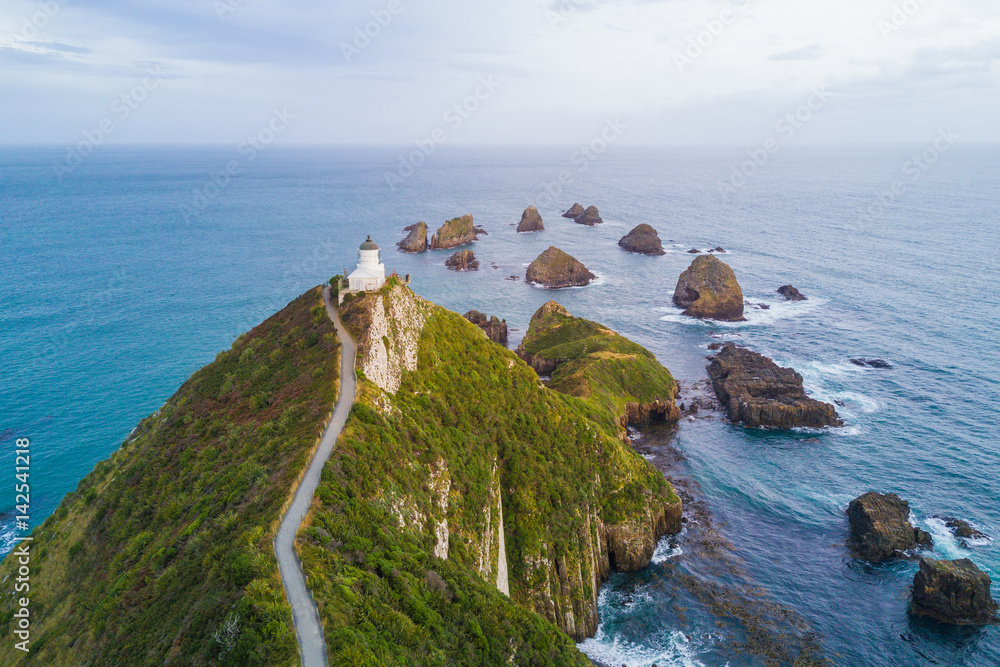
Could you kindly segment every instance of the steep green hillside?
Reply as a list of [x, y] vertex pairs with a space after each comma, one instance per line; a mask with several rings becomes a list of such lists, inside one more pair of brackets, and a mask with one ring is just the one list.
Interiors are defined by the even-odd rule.
[[[493, 343], [464, 318], [422, 300], [393, 280], [385, 288], [344, 305], [341, 315], [359, 342], [359, 398], [326, 470], [309, 527], [300, 534], [299, 548], [324, 621], [331, 665], [590, 664], [565, 633], [578, 640], [596, 631], [598, 586], [612, 568], [637, 569], [648, 564], [659, 535], [680, 530], [680, 501], [664, 478], [622, 440], [618, 409], [649, 390], [607, 381], [603, 371], [589, 375], [590, 398], [571, 396], [544, 388], [535, 372], [513, 353]], [[658, 382], [670, 377], [662, 367]]]
[[548, 301], [533, 315], [528, 331], [517, 350], [518, 354], [541, 375], [551, 376], [548, 387], [570, 395], [588, 399], [615, 417], [624, 415], [627, 423], [645, 422], [651, 417], [663, 420], [676, 420], [680, 415], [673, 402], [677, 393], [676, 383], [668, 370], [658, 363], [654, 355], [641, 346], [595, 322], [573, 316], [555, 301]]
[[[12, 599], [5, 595], [0, 602], [0, 665], [291, 665], [297, 662], [295, 637], [271, 545], [282, 507], [305, 466], [336, 400], [340, 346], [317, 289], [308, 292], [234, 343], [232, 348], [192, 376], [158, 412], [143, 420], [118, 451], [81, 481], [76, 491], [67, 495], [53, 516], [34, 532], [30, 599], [33, 616], [31, 653], [13, 650]], [[14, 564], [9, 557], [0, 566], [0, 580], [10, 577]]]

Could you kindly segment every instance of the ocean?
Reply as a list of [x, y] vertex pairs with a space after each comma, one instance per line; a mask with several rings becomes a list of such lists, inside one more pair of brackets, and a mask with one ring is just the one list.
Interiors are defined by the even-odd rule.
[[[634, 432], [635, 447], [682, 485], [690, 512], [684, 533], [661, 542], [652, 566], [642, 573], [614, 576], [601, 592], [601, 629], [580, 647], [597, 662], [609, 665], [757, 665], [768, 655], [817, 655], [836, 665], [1000, 665], [1000, 626], [962, 631], [907, 617], [913, 560], [874, 567], [846, 555], [846, 504], [868, 489], [897, 493], [910, 502], [914, 523], [933, 534], [937, 558], [967, 557], [1000, 582], [1000, 230], [1000, 147], [955, 144], [940, 152], [929, 134], [927, 144], [783, 149], [758, 166], [742, 148], [632, 148], [614, 144], [598, 155], [567, 148], [440, 148], [414, 168], [407, 148], [266, 148], [250, 160], [233, 147], [102, 148], [65, 173], [65, 148], [0, 148], [0, 446], [0, 474], [13, 476], [15, 439], [31, 439], [31, 523], [39, 524], [96, 464], [113, 452], [141, 418], [155, 411], [191, 373], [298, 294], [355, 264], [357, 247], [368, 233], [381, 245], [387, 269], [410, 275], [415, 292], [459, 313], [474, 309], [507, 318], [514, 348], [534, 310], [554, 298], [575, 314], [604, 323], [649, 348], [682, 384], [681, 402], [708, 396], [705, 370], [710, 342], [736, 341], [799, 370], [811, 395], [836, 404], [846, 426], [825, 431], [768, 432], [731, 426], [710, 408], [672, 428]], [[687, 250], [723, 247], [750, 304], [744, 323], [693, 322], [670, 304], [674, 284], [693, 257]], [[467, 212], [489, 232], [474, 245], [480, 271], [460, 274], [445, 269], [446, 251], [404, 256], [395, 247], [404, 226], [423, 220], [432, 228]], [[599, 278], [588, 287], [551, 291], [524, 284], [525, 266], [551, 244], [581, 259]], [[669, 252], [660, 258], [627, 254], [616, 241], [639, 222], [654, 225]], [[941, 516], [964, 518], [995, 540], [963, 545], [945, 529]], [[558, 215], [575, 202], [598, 206], [605, 223], [588, 229]], [[3, 552], [11, 548], [14, 483], [1, 498]], [[516, 235], [521, 211], [537, 204], [547, 230]], [[774, 290], [791, 282], [809, 299], [788, 303]], [[852, 356], [890, 360], [892, 369], [858, 368]]]

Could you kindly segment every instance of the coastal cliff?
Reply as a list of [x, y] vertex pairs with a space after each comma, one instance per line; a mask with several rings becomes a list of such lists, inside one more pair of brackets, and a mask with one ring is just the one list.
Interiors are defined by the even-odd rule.
[[[461, 316], [417, 297], [394, 276], [386, 286], [345, 303], [340, 316], [358, 343], [358, 395], [295, 545], [323, 623], [330, 664], [591, 664], [573, 643], [597, 632], [599, 587], [612, 571], [646, 567], [661, 535], [680, 530], [680, 501], [667, 480], [622, 439], [623, 427], [649, 394], [671, 398], [662, 366], [656, 391], [624, 390], [600, 356], [575, 359], [587, 392], [543, 385], [534, 370]], [[0, 651], [0, 665], [297, 665], [296, 634], [271, 546], [277, 524], [329, 418], [338, 387], [339, 345], [316, 288], [298, 298], [194, 374], [158, 412], [142, 421], [118, 452], [95, 468], [33, 535], [32, 652]], [[0, 635], [12, 636], [13, 602], [0, 599]], [[0, 563], [0, 576], [12, 576], [13, 558]]]
[[[526, 664], [537, 658], [553, 664], [589, 664], [569, 639], [581, 640], [596, 632], [598, 588], [612, 570], [636, 570], [648, 565], [659, 536], [680, 530], [680, 502], [665, 478], [621, 440], [620, 418], [631, 397], [593, 376], [591, 397], [574, 396], [542, 386], [535, 372], [513, 353], [489, 341], [472, 322], [419, 298], [403, 285], [392, 284], [343, 308], [341, 317], [359, 341], [360, 396], [326, 470], [317, 503], [300, 538], [302, 558], [325, 624], [331, 664], [405, 660], [424, 650], [450, 664]], [[415, 366], [397, 368], [391, 382], [368, 376], [385, 349], [392, 353], [418, 340]], [[394, 326], [372, 332], [372, 322], [391, 320]], [[373, 632], [391, 619], [391, 633]]]

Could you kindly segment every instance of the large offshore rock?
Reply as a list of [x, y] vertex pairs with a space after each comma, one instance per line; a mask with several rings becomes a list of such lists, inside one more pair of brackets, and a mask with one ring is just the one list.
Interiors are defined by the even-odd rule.
[[482, 231], [474, 227], [472, 215], [465, 215], [448, 221], [438, 229], [432, 237], [429, 245], [430, 249], [448, 249], [474, 242]]
[[919, 569], [914, 578], [910, 611], [916, 615], [930, 617], [943, 622], [960, 625], [986, 625], [1000, 622], [997, 617], [998, 605], [991, 596], [991, 580], [988, 574], [982, 571], [969, 559], [947, 561], [921, 558]]
[[574, 219], [584, 213], [584, 208], [578, 203], [574, 203], [567, 211], [562, 214], [562, 217]]
[[526, 269], [526, 281], [536, 283], [553, 288], [559, 288], [575, 286], [584, 286], [597, 277], [575, 258], [554, 246], [551, 246], [540, 254]]
[[542, 219], [535, 206], [530, 206], [523, 212], [521, 220], [517, 228], [517, 232], [524, 232], [543, 231], [544, 227]]
[[743, 294], [732, 269], [713, 255], [701, 255], [693, 260], [689, 268], [682, 273], [676, 285], [673, 300], [676, 305], [685, 309], [684, 314], [700, 318], [727, 321], [742, 321], [744, 305]]
[[424, 252], [428, 246], [427, 233], [428, 229], [425, 222], [419, 222], [403, 229], [409, 233], [408, 236], [396, 244], [402, 252], [413, 253]]
[[842, 425], [833, 406], [811, 398], [805, 392], [801, 376], [792, 369], [780, 367], [764, 355], [727, 343], [708, 365], [708, 372], [719, 400], [731, 420], [749, 427], [791, 428], [796, 427], [821, 427]]
[[901, 556], [919, 546], [932, 547], [932, 538], [928, 533], [912, 526], [909, 521], [909, 503], [895, 494], [886, 494], [870, 491], [851, 501], [846, 511], [849, 520], [850, 534], [848, 545], [857, 556], [872, 562], [880, 562]]
[[624, 249], [630, 252], [652, 255], [664, 255], [665, 253], [660, 239], [655, 229], [649, 225], [644, 223], [635, 227], [618, 241], [618, 245]]

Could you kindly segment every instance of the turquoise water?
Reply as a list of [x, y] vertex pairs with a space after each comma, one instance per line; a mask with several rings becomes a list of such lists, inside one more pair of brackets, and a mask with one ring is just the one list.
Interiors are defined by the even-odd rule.
[[[920, 146], [783, 150], [734, 195], [722, 196], [717, 186], [743, 158], [741, 150], [611, 150], [581, 170], [570, 149], [442, 149], [393, 191], [383, 177], [398, 164], [399, 151], [384, 149], [268, 149], [221, 190], [205, 189], [210, 175], [241, 156], [229, 148], [113, 149], [94, 154], [61, 183], [50, 169], [61, 149], [0, 149], [0, 283], [4, 287], [0, 313], [0, 473], [13, 470], [13, 439], [31, 438], [32, 522], [42, 521], [97, 461], [107, 457], [142, 417], [154, 411], [191, 374], [245, 331], [305, 290], [350, 266], [367, 232], [382, 245], [386, 267], [411, 274], [416, 292], [460, 313], [472, 308], [505, 317], [513, 329], [523, 330], [534, 309], [554, 297], [574, 313], [606, 323], [653, 350], [681, 381], [685, 396], [700, 392], [709, 342], [734, 339], [799, 370], [810, 393], [835, 402], [848, 425], [825, 433], [746, 431], [713, 418], [685, 421], [661, 442], [684, 456], [675, 469], [691, 478], [742, 573], [729, 578], [709, 573], [688, 534], [661, 546], [657, 562], [646, 573], [615, 577], [602, 594], [602, 630], [581, 647], [602, 663], [637, 665], [759, 665], [758, 659], [731, 650], [743, 630], [731, 621], [721, 625], [677, 581], [679, 574], [730, 586], [745, 580], [791, 610], [813, 633], [830, 663], [847, 665], [1000, 664], [1000, 627], [962, 633], [907, 620], [906, 605], [914, 564], [866, 567], [845, 556], [846, 503], [868, 489], [896, 492], [911, 502], [915, 522], [934, 533], [939, 557], [968, 557], [1000, 580], [1000, 540], [966, 547], [951, 538], [934, 515], [957, 515], [999, 539], [1000, 395], [999, 148], [957, 145], [914, 182], [902, 169]], [[692, 259], [687, 249], [723, 246], [750, 302], [772, 306], [749, 310], [746, 324], [691, 322], [669, 304], [676, 278]], [[443, 268], [447, 253], [398, 254], [394, 246], [404, 226], [423, 219], [432, 227], [467, 212], [490, 232], [475, 247], [481, 271], [459, 275]], [[557, 245], [585, 262], [600, 278], [589, 287], [552, 292], [502, 278], [518, 274], [547, 245]], [[617, 248], [616, 240], [641, 221], [656, 226], [670, 251], [663, 257], [630, 256]], [[557, 216], [574, 201], [598, 205], [606, 224], [587, 229]], [[536, 202], [548, 229], [538, 234], [514, 234], [523, 207]], [[906, 180], [906, 191], [871, 215], [863, 215], [896, 180]], [[893, 370], [858, 369], [847, 360], [860, 355], [889, 359]], [[787, 304], [773, 290], [789, 282], [810, 300]], [[572, 181], [553, 197], [544, 194], [563, 172]], [[211, 194], [202, 210], [190, 210], [195, 190]], [[14, 507], [13, 493], [0, 499], [0, 511]], [[653, 449], [659, 441], [649, 434], [636, 441]], [[8, 515], [2, 533], [13, 534]]]

